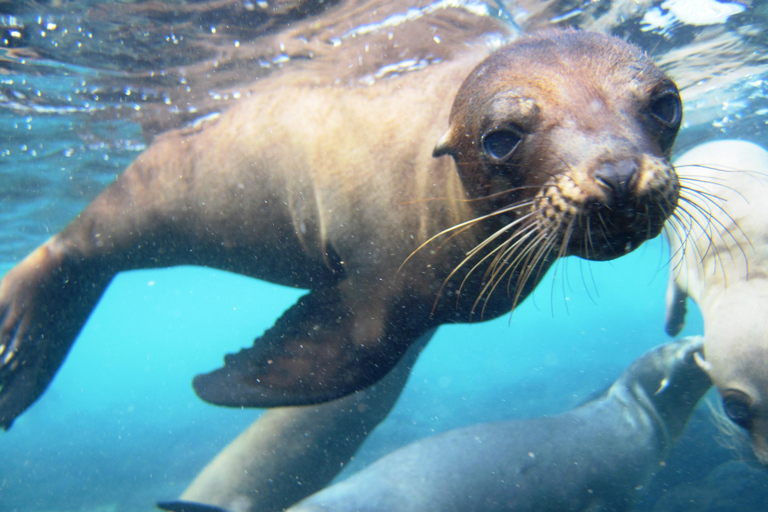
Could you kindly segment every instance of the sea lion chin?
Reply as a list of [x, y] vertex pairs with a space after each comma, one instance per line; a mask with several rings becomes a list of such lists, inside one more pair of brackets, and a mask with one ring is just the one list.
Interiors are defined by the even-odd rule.
[[597, 260], [619, 257], [656, 234], [677, 205], [678, 183], [668, 157], [683, 115], [677, 87], [640, 50], [614, 37], [566, 30], [523, 37], [489, 56], [478, 51], [370, 86], [317, 86], [299, 69], [265, 82], [258, 92], [197, 129], [173, 131], [159, 137], [79, 217], [9, 272], [0, 285], [0, 425], [7, 428], [46, 388], [104, 289], [117, 272], [128, 269], [192, 264], [216, 267], [281, 284], [310, 290], [248, 349], [226, 357], [223, 368], [196, 378], [193, 387], [203, 399], [221, 405], [263, 407], [319, 403], [349, 394], [382, 379], [418, 337], [444, 323], [500, 316], [524, 299], [558, 257], [572, 254]]

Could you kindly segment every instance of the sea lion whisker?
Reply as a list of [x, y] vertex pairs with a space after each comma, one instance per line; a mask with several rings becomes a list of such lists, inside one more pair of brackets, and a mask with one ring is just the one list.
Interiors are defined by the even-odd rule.
[[585, 235], [587, 239], [588, 244], [584, 247], [591, 248], [593, 253], [597, 252], [594, 245], [594, 241], [592, 236], [591, 217], [586, 215], [586, 226]]
[[673, 203], [668, 197], [664, 196], [663, 199], [663, 203], [659, 203], [658, 206], [661, 210], [663, 215], [667, 218], [673, 215], [677, 207], [677, 203]]
[[[650, 240], [653, 230], [652, 221], [650, 215], [650, 208], [649, 206], [646, 202], [644, 205], [645, 210], [645, 214], [647, 226], [646, 234], [645, 238]], [[662, 207], [662, 212], [664, 211]], [[664, 216], [667, 217], [669, 216]]]
[[[472, 224], [464, 227], [452, 233], [435, 248], [435, 252], [439, 252], [444, 247], [452, 240], [456, 237], [475, 226], [477, 223]], [[402, 264], [401, 267], [402, 269]]]
[[[514, 265], [520, 255], [526, 254], [525, 253], [526, 248], [522, 246], [526, 243], [531, 243], [531, 236], [540, 234], [539, 227], [534, 225], [533, 225], [524, 236], [511, 245], [506, 247], [504, 251], [497, 256], [492, 263], [492, 271], [486, 279], [490, 281], [494, 281], [501, 275], [503, 270], [511, 264]], [[510, 262], [510, 258], [517, 250], [522, 248], [516, 257]]]
[[[667, 221], [666, 228], [671, 229], [674, 233], [677, 239], [682, 241], [679, 246], [670, 256], [666, 264], [670, 264], [672, 261], [676, 261], [673, 267], [674, 270], [681, 266], [685, 257], [685, 249], [690, 232], [690, 231], [684, 221], [676, 211]], [[668, 238], [671, 238], [670, 233], [667, 233]], [[682, 231], [683, 236], [679, 235]]]
[[442, 197], [430, 197], [415, 199], [407, 201], [397, 202], [396, 205], [401, 206], [436, 201], [455, 201], [461, 203], [473, 203], [496, 198], [511, 193], [529, 189], [539, 190], [540, 186], [530, 185], [524, 185], [510, 188], [487, 195], [474, 198], [453, 198], [444, 196]]
[[[702, 208], [697, 210], [708, 218], [706, 225], [703, 224], [682, 206], [678, 208], [688, 215], [690, 222], [687, 228], [686, 235], [681, 245], [684, 257], [686, 248], [691, 247], [698, 259], [697, 272], [701, 272], [703, 268], [703, 263], [710, 251], [714, 249], [713, 232], [717, 232], [721, 240], [725, 241], [721, 234], [715, 230], [714, 225], [711, 221], [712, 216], [700, 206], [692, 202], [686, 201], [695, 208]], [[697, 241], [689, 244], [689, 240], [693, 230], [694, 225], [698, 226], [707, 240], [706, 247], [703, 252]], [[713, 263], [714, 262], [713, 274], [716, 273], [719, 266], [724, 279], [727, 281], [727, 277], [725, 273], [726, 266], [719, 251], [714, 251]], [[733, 258], [729, 248], [729, 253], [733, 261]], [[700, 274], [698, 277], [703, 278]]]
[[532, 241], [523, 253], [515, 260], [514, 265], [515, 271], [521, 264], [524, 268], [517, 279], [515, 294], [513, 298], [513, 310], [516, 305], [522, 293], [523, 288], [533, 272], [534, 265], [540, 260], [540, 256], [547, 247], [557, 242], [557, 237], [553, 236], [557, 231], [557, 229], [552, 229], [540, 233], [538, 237]]
[[[529, 201], [519, 202], [494, 212], [495, 215], [506, 213], [512, 209], [516, 209], [532, 205], [535, 202], [531, 200]], [[440, 243], [434, 251], [439, 251], [449, 242], [455, 237], [476, 225], [476, 223], [468, 225], [457, 231]], [[512, 224], [508, 224], [506, 227], [501, 229], [500, 231], [505, 231], [513, 227]], [[539, 211], [535, 212], [530, 212], [526, 217]]]
[[399, 267], [397, 272], [399, 273], [407, 262], [417, 253], [426, 246], [438, 238], [446, 234], [456, 230], [461, 230], [461, 232], [472, 227], [478, 223], [498, 215], [519, 209], [533, 204], [533, 200], [527, 200], [508, 206], [487, 214], [465, 221], [443, 230], [428, 239], [408, 255]]
[[[702, 253], [697, 244], [694, 244], [697, 250], [699, 257], [699, 262], [702, 263], [708, 252], [708, 251], [711, 246], [711, 241], [712, 237], [711, 232], [711, 216], [705, 211], [703, 209], [699, 210], [707, 219], [707, 223], [703, 224], [683, 206], [679, 205], [677, 209], [686, 213], [690, 222], [687, 227], [686, 242], [687, 245], [688, 236], [695, 226], [698, 226], [702, 231], [702, 233], [706, 234], [709, 241], [707, 245], [707, 249]], [[687, 203], [692, 205], [695, 208], [700, 208], [696, 204], [681, 198], [683, 200]]]
[[[694, 194], [707, 198], [707, 200], [715, 201], [721, 203], [725, 203], [726, 201], [723, 197], [717, 194], [708, 191], [702, 190], [693, 186], [680, 184], [681, 191], [688, 191]], [[741, 196], [746, 202], [748, 202], [742, 193], [738, 191], [733, 190], [734, 193]], [[707, 182], [702, 181], [701, 183], [706, 184]], [[730, 188], [723, 185], [723, 187]]]
[[498, 247], [502, 250], [498, 252], [491, 262], [483, 275], [483, 279], [493, 279], [497, 272], [497, 268], [506, 264], [507, 262], [502, 260], [508, 257], [510, 253], [520, 246], [527, 239], [533, 234], [537, 232], [539, 228], [534, 224], [530, 225], [520, 229], [518, 239], [511, 238]]
[[610, 240], [605, 230], [609, 229], [607, 222], [600, 211], [598, 211], [598, 218], [600, 219], [602, 226], [598, 226], [600, 229], [601, 234], [602, 234], [606, 244], [610, 246]]
[[[501, 283], [505, 276], [509, 275], [511, 281], [514, 272], [518, 267], [520, 260], [525, 257], [527, 262], [533, 251], [543, 240], [547, 240], [545, 232], [539, 232], [535, 238], [529, 241], [528, 245], [519, 253], [511, 263], [506, 264], [502, 267], [502, 271], [497, 273], [494, 279], [487, 282], [473, 305], [472, 311], [473, 313], [480, 301], [485, 297], [484, 303], [481, 309], [481, 318], [483, 317], [488, 301], [491, 296], [499, 284]], [[516, 282], [516, 296], [520, 286], [524, 286], [526, 280], [520, 276]], [[517, 296], [513, 301], [511, 311], [516, 307], [517, 301]], [[551, 244], [551, 239], [546, 242]]]
[[[500, 274], [504, 275], [509, 266], [505, 259], [531, 236], [537, 233], [537, 227], [534, 225], [524, 228], [528, 231], [513, 244], [506, 242], [484, 257], [478, 264], [474, 266], [470, 273], [474, 271], [480, 264], [483, 261], [495, 254], [497, 254], [488, 268], [493, 268], [491, 275], [485, 278], [485, 283], [474, 303], [471, 310], [472, 315], [477, 305], [484, 295], [488, 293], [485, 301], [486, 303], [495, 286], [493, 286], [489, 293], [488, 289], [492, 284], [498, 282], [497, 278]], [[469, 275], [469, 272], [462, 282], [461, 289], [464, 285]], [[489, 274], [487, 269], [484, 277]], [[482, 318], [485, 307], [481, 313]]]
[[[591, 234], [591, 223], [590, 216], [585, 216], [586, 220], [586, 227], [583, 232], [584, 242], [585, 258], [582, 260], [590, 261], [589, 255], [590, 247], [594, 251], [593, 241]], [[592, 297], [584, 277], [583, 262], [580, 257], [580, 270], [584, 287], [591, 301], [595, 304], [597, 303], [593, 297]], [[596, 295], [599, 299], [599, 295], [591, 265], [589, 267], [589, 271], [595, 292]]]
[[471, 257], [484, 248], [490, 243], [503, 234], [519, 224], [538, 214], [538, 209], [529, 213], [504, 226], [478, 244], [471, 250], [467, 252], [467, 257]]
[[[523, 227], [502, 243], [480, 259], [466, 274], [457, 292], [457, 304], [465, 283], [469, 277], [478, 267], [488, 259], [506, 248], [517, 238], [526, 239], [531, 231], [535, 231], [535, 225], [533, 225]], [[504, 232], [497, 232], [467, 253], [466, 257], [459, 263], [447, 277], [438, 293], [438, 297], [448, 280], [450, 280], [460, 268], [479, 252], [483, 248], [487, 246], [491, 241], [501, 235]], [[489, 269], [493, 269], [497, 263], [499, 257], [495, 257], [489, 266]], [[523, 222], [530, 214], [525, 217], [517, 220], [516, 222]], [[511, 246], [517, 246], [521, 240], [519, 240]], [[483, 277], [487, 277], [489, 270], [486, 271]]]
[[718, 181], [726, 181], [721, 178], [702, 177], [700, 178], [684, 177], [686, 178], [679, 178], [678, 180], [682, 189], [694, 190], [709, 195], [720, 198], [713, 192], [700, 190], [694, 187], [691, 183], [706, 185], [714, 185], [724, 189], [726, 189], [738, 195], [746, 200], [744, 194], [740, 191], [731, 186], [726, 183], [721, 183]]
[[513, 301], [513, 310], [516, 305], [523, 290], [526, 284], [531, 277], [535, 269], [536, 271], [536, 276], [534, 281], [538, 281], [539, 278], [544, 266], [539, 264], [539, 263], [548, 259], [557, 241], [557, 237], [551, 236], [547, 241], [534, 255], [534, 260], [529, 260], [526, 264], [526, 270], [518, 282], [516, 289], [515, 297]]
[[[538, 224], [532, 224], [530, 228], [523, 239], [519, 240], [511, 247], [506, 247], [502, 258], [503, 264], [496, 268], [491, 276], [486, 281], [473, 305], [472, 312], [482, 298], [487, 293], [488, 298], [495, 288], [494, 283], [498, 283], [500, 278], [504, 276], [508, 272], [515, 269], [518, 263], [540, 240], [544, 238], [545, 233], [540, 232]], [[508, 258], [515, 250], [519, 249], [521, 244], [526, 244], [522, 249], [518, 251], [511, 263]], [[534, 239], [529, 239], [532, 235], [536, 235]]]
[[[740, 242], [727, 226], [716, 216], [712, 215], [710, 211], [689, 198], [683, 197], [681, 199], [695, 208], [703, 215], [707, 216], [707, 226], [710, 226], [710, 231], [708, 231], [697, 222], [706, 234], [707, 232], [711, 247], [712, 243], [712, 233], [716, 233], [719, 238], [728, 245], [723, 235], [723, 231], [728, 234], [730, 238], [740, 250], [747, 266], [747, 274], [748, 272], [748, 259], [745, 251]], [[750, 239], [733, 218], [721, 207], [715, 203], [710, 203], [715, 205], [724, 215], [726, 215], [742, 235], [753, 250], [755, 249]], [[730, 247], [727, 248], [732, 261], [735, 261], [731, 252]], [[721, 229], [715, 229], [712, 220]]]
[[604, 228], [608, 229], [608, 226], [603, 222], [603, 226], [598, 226], [600, 233], [608, 246], [610, 247], [610, 240], [606, 231]]
[[[514, 237], [512, 237], [501, 244], [500, 244], [479, 260], [467, 273], [462, 280], [461, 284], [457, 292], [457, 306], [458, 304], [458, 297], [461, 293], [467, 280], [479, 266], [486, 262], [489, 258], [494, 257], [494, 258], [483, 276], [484, 279], [488, 277], [489, 269], [493, 269], [497, 261], [498, 261], [499, 253], [507, 251], [510, 244]], [[535, 233], [535, 228], [531, 225], [520, 229], [522, 230], [526, 230], [521, 233], [521, 240], [519, 240], [512, 246], [514, 247], [523, 240], [528, 237], [531, 233]], [[468, 261], [472, 256], [468, 256], [459, 264], [462, 265]], [[453, 272], [448, 277], [449, 280], [455, 272]], [[455, 270], [458, 270], [458, 266]]]
[[584, 265], [586, 264], [591, 278], [592, 284], [595, 294], [598, 300], [600, 297], [599, 292], [592, 268], [589, 260], [578, 258], [581, 276], [582, 276], [582, 282], [585, 290], [586, 290], [588, 297], [592, 303], [596, 305], [597, 301], [592, 297], [591, 292], [584, 276]]
[[[768, 177], [767, 173], [750, 169], [744, 169], [732, 167], [721, 166], [717, 166], [706, 164], [685, 164], [681, 166], [681, 168], [690, 167], [695, 167], [730, 174], [745, 174], [749, 176], [760, 175], [758, 176]], [[691, 176], [695, 177], [696, 175], [683, 176], [687, 178]]]
[[[497, 272], [496, 269], [499, 264], [500, 260], [513, 251], [521, 244], [533, 234], [537, 232], [538, 228], [537, 224], [531, 223], [517, 231], [511, 237], [495, 248], [486, 255], [476, 264], [472, 268], [465, 276], [459, 289], [459, 294], [470, 275], [483, 263], [493, 256], [496, 255], [491, 262], [483, 275], [483, 279], [492, 281]], [[462, 265], [471, 258], [474, 254], [468, 256], [460, 263]], [[488, 241], [487, 239], [484, 244]]]
[[[514, 187], [497, 192], [485, 196], [477, 197], [478, 198], [463, 199], [459, 200], [460, 202], [469, 203], [477, 202], [492, 199], [508, 194], [525, 190], [540, 190], [541, 186], [529, 185], [524, 186], [520, 186]], [[532, 202], [532, 200], [526, 200]]]
[[[559, 248], [554, 266], [550, 295], [550, 304], [551, 314], [554, 314], [554, 290], [557, 279], [557, 275], [560, 263], [564, 257], [573, 234], [573, 232], [575, 221], [578, 216], [572, 217], [566, 230]], [[566, 272], [567, 268], [563, 263], [563, 277], [562, 281], [563, 285], [563, 296], [566, 297], [566, 291], [565, 287], [567, 280]], [[569, 313], [567, 301], [565, 302], [566, 312]]]
[[[469, 251], [465, 257], [449, 274], [443, 281], [437, 295], [431, 312], [434, 313], [438, 302], [447, 284], [458, 271], [469, 261], [476, 255], [478, 251], [485, 247], [491, 242], [516, 225], [535, 215], [536, 211], [529, 213], [507, 225], [502, 228]], [[500, 244], [498, 248], [494, 249], [491, 253], [482, 259], [481, 262], [504, 246], [504, 244]], [[462, 283], [462, 287], [468, 275], [476, 268], [476, 264], [465, 277]], [[461, 286], [457, 293], [457, 302], [460, 296]]]
[[576, 218], [572, 217], [566, 229], [561, 243], [558, 252], [558, 258], [564, 257], [573, 234], [575, 223]]
[[[744, 237], [750, 245], [753, 248], [750, 238], [743, 231], [737, 222], [721, 204], [726, 202], [722, 197], [696, 189], [687, 189], [697, 195], [698, 195], [709, 204], [713, 206], [729, 220], [733, 225], [737, 227], [739, 231]], [[689, 198], [682, 194], [682, 199], [690, 203], [694, 202], [693, 198]], [[747, 199], [739, 192], [733, 191], [738, 194], [748, 203]], [[707, 211], [706, 214], [712, 217], [711, 212]], [[734, 240], [738, 245], [738, 241]]]

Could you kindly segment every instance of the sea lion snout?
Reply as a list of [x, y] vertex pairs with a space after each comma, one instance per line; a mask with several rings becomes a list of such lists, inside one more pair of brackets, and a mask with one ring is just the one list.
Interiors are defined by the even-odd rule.
[[605, 163], [595, 171], [595, 178], [599, 184], [605, 187], [608, 203], [614, 205], [622, 213], [629, 217], [631, 212], [625, 211], [621, 211], [623, 207], [627, 206], [630, 200], [630, 187], [634, 185], [637, 181], [638, 171], [639, 167], [637, 163], [634, 159], [625, 159], [618, 162]]
[[539, 213], [541, 227], [561, 238], [567, 246], [567, 253], [594, 260], [610, 259], [629, 252], [646, 240], [658, 236], [666, 220], [676, 208], [679, 196], [680, 186], [674, 169], [665, 157], [641, 152], [622, 158], [604, 158], [594, 159], [580, 166], [574, 166], [556, 174], [538, 193], [530, 211]]

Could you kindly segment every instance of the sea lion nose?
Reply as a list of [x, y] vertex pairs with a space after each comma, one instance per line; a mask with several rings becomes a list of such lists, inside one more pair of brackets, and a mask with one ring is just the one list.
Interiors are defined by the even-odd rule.
[[627, 204], [630, 194], [630, 184], [638, 169], [637, 163], [633, 160], [623, 160], [618, 162], [603, 163], [595, 172], [595, 177], [598, 182], [606, 188], [607, 202], [607, 206], [622, 205]]

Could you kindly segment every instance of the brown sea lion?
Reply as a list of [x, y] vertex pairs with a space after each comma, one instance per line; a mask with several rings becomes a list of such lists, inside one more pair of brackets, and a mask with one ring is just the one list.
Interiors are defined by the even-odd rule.
[[756, 455], [762, 464], [768, 464], [768, 151], [752, 143], [733, 140], [725, 140], [700, 145], [682, 155], [675, 163], [683, 188], [684, 205], [676, 215], [678, 222], [669, 223], [666, 229], [673, 257], [667, 300], [666, 330], [671, 335], [676, 335], [683, 327], [688, 296], [696, 301], [704, 317], [704, 356], [698, 360], [721, 394], [725, 413], [735, 423], [748, 432]]
[[492, 318], [506, 313], [529, 293], [558, 256], [575, 255], [599, 261], [623, 255], [659, 232], [678, 201], [678, 181], [668, 158], [683, 114], [677, 87], [638, 48], [606, 35], [563, 30], [524, 37], [490, 55], [476, 50], [417, 72], [367, 85], [314, 86], [310, 75], [289, 73], [198, 129], [173, 131], [160, 137], [63, 231], [50, 239], [9, 272], [0, 284], [0, 424], [6, 428], [45, 390], [101, 294], [117, 271], [186, 264], [211, 266], [278, 283], [311, 289], [248, 349], [226, 357], [224, 367], [194, 380], [195, 391], [205, 400], [221, 405], [263, 407], [318, 403], [343, 396], [382, 379], [415, 340], [439, 324]]

